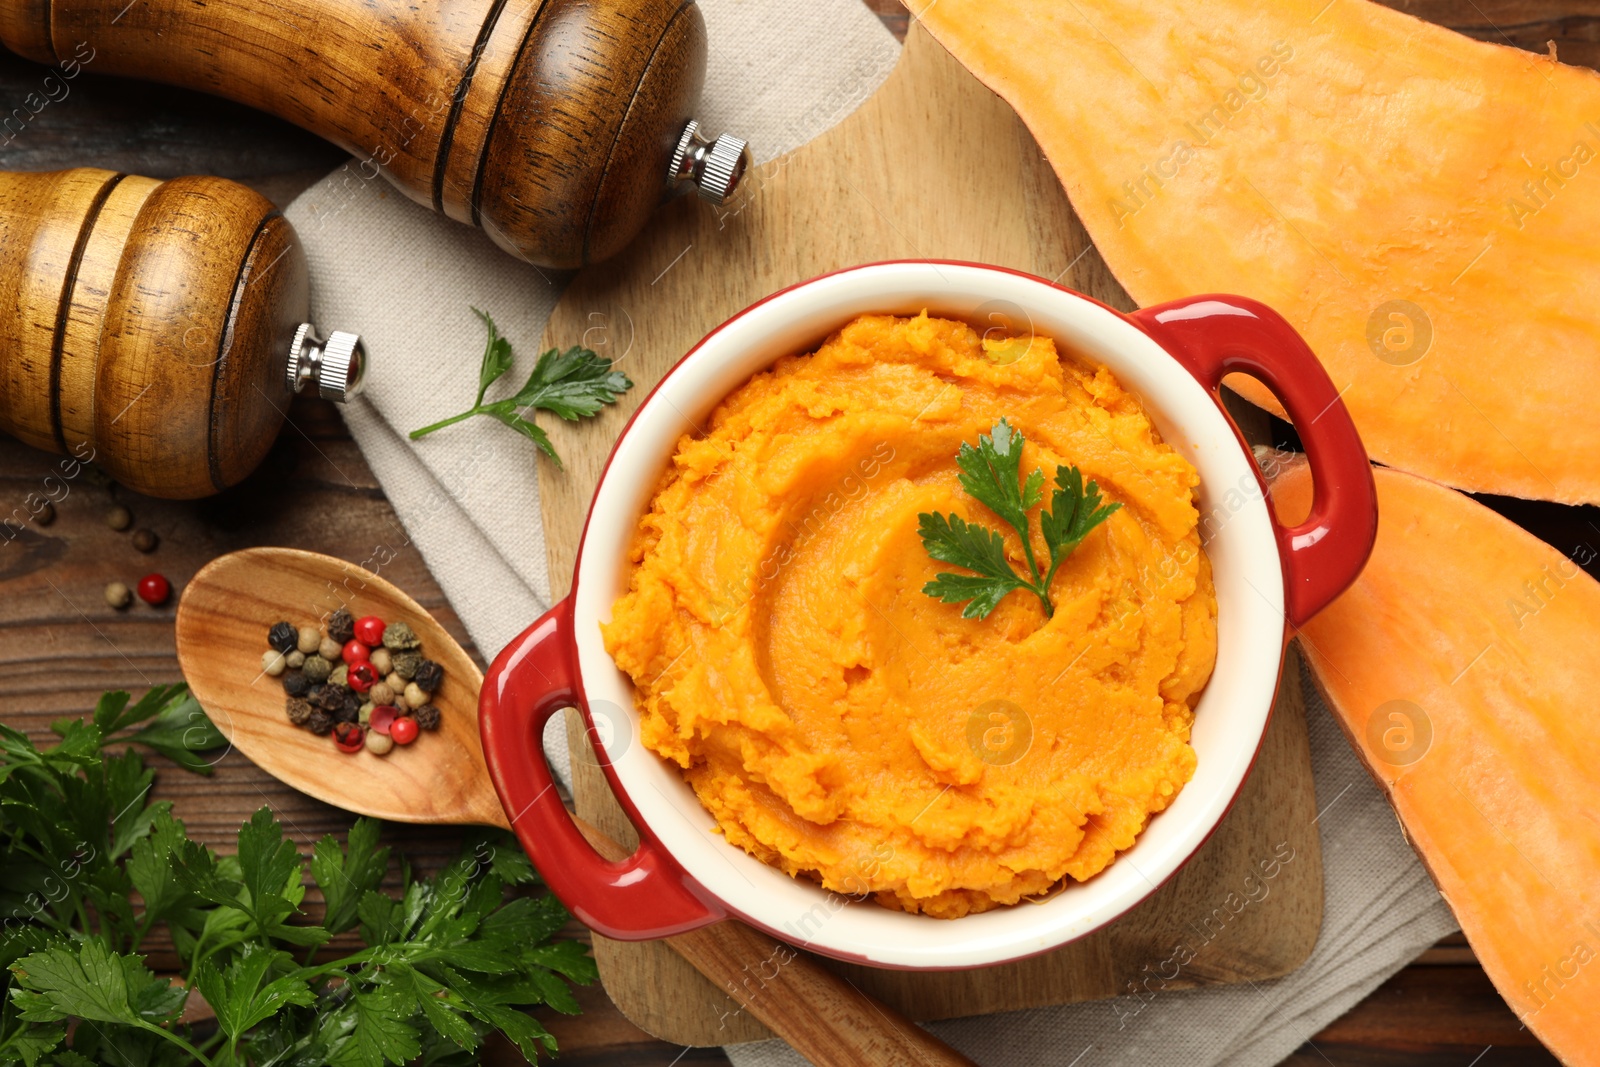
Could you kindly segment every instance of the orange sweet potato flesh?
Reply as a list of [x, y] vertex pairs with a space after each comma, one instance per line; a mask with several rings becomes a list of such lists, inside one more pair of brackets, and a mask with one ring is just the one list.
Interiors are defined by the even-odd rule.
[[[1366, 569], [1350, 590], [1303, 629], [1301, 641], [1318, 687], [1381, 786], [1500, 993], [1547, 1046], [1568, 1065], [1600, 1065], [1595, 1013], [1600, 1001], [1600, 722], [1592, 695], [1600, 668], [1600, 586], [1567, 557], [1473, 500], [1449, 488], [1397, 471], [1375, 470], [1381, 514], [1377, 543]], [[1274, 480], [1273, 495], [1284, 514], [1303, 513], [1309, 503], [1311, 480], [1302, 460]], [[1594, 548], [1579, 547], [1574, 558], [1592, 560]]]
[[[963, 63], [1018, 110], [1047, 154], [1107, 264], [1141, 305], [1214, 290], [1252, 296], [1278, 309], [1304, 334], [1340, 388], [1373, 458], [1463, 489], [1569, 502], [1600, 502], [1600, 420], [1594, 417], [1600, 370], [1600, 75], [1541, 56], [1481, 42], [1362, 0], [936, 0], [921, 14], [926, 27]], [[1274, 407], [1262, 388], [1247, 383], [1250, 399]]]

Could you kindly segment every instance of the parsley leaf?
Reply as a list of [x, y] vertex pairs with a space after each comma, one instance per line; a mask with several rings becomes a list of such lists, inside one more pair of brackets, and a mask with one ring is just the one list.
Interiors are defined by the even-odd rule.
[[227, 739], [207, 716], [193, 696], [183, 687], [171, 687], [177, 691], [169, 696], [151, 719], [142, 728], [127, 736], [126, 740], [153, 749], [187, 770], [204, 775], [210, 775], [212, 761], [205, 760], [196, 754], [228, 745]]
[[512, 367], [513, 355], [509, 342], [501, 336], [489, 315], [473, 308], [487, 329], [486, 347], [480, 366], [479, 389], [473, 406], [466, 411], [410, 432], [412, 440], [476, 415], [490, 416], [533, 441], [539, 450], [560, 466], [561, 461], [544, 430], [529, 418], [532, 411], [543, 408], [570, 422], [594, 415], [633, 385], [630, 379], [613, 369], [611, 361], [584, 347], [574, 346], [563, 351], [553, 348], [541, 353], [527, 381], [515, 395], [496, 401], [485, 403], [488, 388]]
[[1028, 511], [1037, 505], [1042, 495], [1043, 473], [1036, 468], [1019, 487], [1019, 471], [1024, 438], [1003, 417], [993, 428], [990, 435], [980, 435], [977, 449], [963, 441], [958, 452], [959, 481], [965, 491], [987, 507], [1015, 530], [1021, 540], [1030, 570], [1037, 576], [1028, 528]]
[[941, 573], [923, 587], [923, 592], [946, 603], [970, 601], [962, 613], [963, 618], [985, 618], [1004, 596], [1017, 589], [1029, 588], [1029, 584], [1017, 575], [1006, 557], [1003, 539], [998, 532], [976, 524], [968, 524], [956, 514], [919, 513], [919, 533], [930, 556], [941, 561], [955, 564], [976, 571], [976, 575]]
[[238, 859], [244, 896], [238, 899], [238, 906], [250, 915], [261, 939], [277, 938], [298, 945], [317, 945], [329, 939], [327, 931], [316, 926], [289, 926], [285, 920], [298, 913], [298, 905], [303, 897], [302, 860], [293, 843], [284, 838], [281, 826], [264, 806], [238, 831]]
[[1007, 557], [1003, 536], [994, 529], [965, 521], [957, 514], [919, 513], [919, 534], [931, 558], [960, 566], [975, 574], [940, 573], [922, 587], [925, 594], [949, 604], [967, 602], [961, 617], [983, 619], [1011, 592], [1022, 588], [1039, 597], [1047, 617], [1054, 615], [1049, 590], [1059, 566], [1093, 530], [1121, 507], [1120, 501], [1104, 505], [1098, 484], [1092, 480], [1085, 486], [1078, 466], [1057, 466], [1049, 511], [1040, 511], [1040, 531], [1048, 552], [1048, 567], [1042, 573], [1036, 560], [1028, 513], [1043, 500], [1044, 474], [1037, 468], [1022, 479], [1020, 468], [1024, 436], [1002, 417], [988, 435], [980, 435], [977, 448], [963, 441], [958, 452], [959, 481], [965, 491], [1011, 527], [1019, 535], [1027, 570], [1019, 575]]
[[471, 308], [472, 312], [483, 322], [486, 329], [485, 351], [481, 361], [479, 384], [475, 405], [481, 404], [489, 386], [510, 369], [513, 363], [513, 351], [508, 340], [501, 336], [491, 317], [480, 309]]
[[53, 1022], [72, 1017], [99, 1022], [136, 1024], [168, 1021], [180, 1010], [185, 997], [184, 990], [154, 976], [138, 957], [113, 953], [101, 937], [89, 937], [76, 944], [61, 940], [14, 963], [12, 970], [20, 986], [11, 994], [25, 1022]]
[[1048, 591], [1051, 581], [1060, 565], [1092, 530], [1122, 506], [1120, 502], [1102, 505], [1099, 485], [1091, 480], [1085, 488], [1080, 469], [1076, 465], [1069, 467], [1058, 467], [1055, 473], [1056, 488], [1051, 497], [1051, 510], [1040, 512], [1040, 528], [1050, 553], [1050, 565], [1043, 582], [1044, 589]]
[[104, 694], [97, 703], [91, 720], [104, 736], [109, 736], [139, 723], [147, 721], [168, 708], [172, 703], [185, 695], [186, 691], [184, 685], [154, 686], [138, 701], [130, 705], [130, 695], [125, 692], [113, 692]]
[[259, 944], [247, 944], [223, 972], [210, 959], [202, 963], [196, 974], [195, 986], [216, 1014], [219, 1026], [230, 1042], [235, 1042], [253, 1027], [273, 1016], [288, 1005], [310, 1006], [315, 1002], [308, 980], [292, 972], [262, 984], [273, 968], [292, 970], [287, 952], [265, 948]]
[[368, 989], [357, 988], [348, 1001], [349, 1009], [354, 1011], [355, 1023], [348, 1040], [329, 1060], [336, 1067], [381, 1067], [385, 1064], [404, 1064], [420, 1055], [420, 1030], [410, 1022], [415, 1008], [401, 992], [384, 984]]
[[356, 925], [359, 920], [358, 909], [363, 894], [376, 891], [388, 867], [389, 848], [377, 848], [380, 826], [376, 820], [361, 817], [349, 831], [346, 847], [342, 850], [333, 835], [325, 836], [316, 844], [311, 862], [311, 872], [324, 893], [325, 911], [323, 926], [331, 933], [340, 933]]
[[133, 845], [126, 867], [133, 887], [142, 896], [147, 923], [159, 920], [193, 898], [180, 879], [173, 863], [174, 855], [180, 850], [184, 840], [183, 827], [170, 815], [170, 805], [162, 804], [153, 819], [150, 833]]

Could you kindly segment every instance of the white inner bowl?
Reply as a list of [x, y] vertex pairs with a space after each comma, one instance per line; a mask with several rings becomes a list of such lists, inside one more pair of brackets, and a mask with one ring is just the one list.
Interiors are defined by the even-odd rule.
[[576, 576], [573, 614], [583, 691], [590, 702], [608, 701], [635, 715], [632, 681], [614, 665], [598, 630], [626, 585], [626, 558], [632, 535], [680, 435], [699, 423], [723, 397], [783, 355], [806, 351], [860, 313], [930, 314], [987, 322], [986, 306], [1002, 300], [1025, 313], [1037, 333], [1055, 339], [1061, 349], [1104, 363], [1143, 402], [1166, 441], [1199, 469], [1201, 520], [1214, 516], [1206, 550], [1213, 566], [1218, 608], [1217, 665], [1197, 707], [1191, 740], [1199, 760], [1195, 775], [1165, 812], [1155, 815], [1132, 847], [1087, 883], [1071, 884], [1038, 905], [1016, 905], [948, 921], [893, 911], [869, 901], [853, 902], [760, 862], [712, 832], [713, 820], [675, 768], [639, 743], [637, 728], [610, 731], [606, 756], [649, 830], [688, 873], [738, 915], [786, 940], [833, 956], [888, 967], [947, 970], [992, 964], [1040, 953], [1081, 937], [1126, 912], [1172, 875], [1205, 840], [1229, 808], [1250, 769], [1267, 724], [1281, 664], [1284, 635], [1283, 580], [1278, 547], [1253, 464], [1213, 400], [1183, 368], [1146, 334], [1111, 310], [1033, 277], [975, 265], [905, 261], [844, 270], [779, 293], [720, 326], [662, 381], [618, 444], [590, 512]]

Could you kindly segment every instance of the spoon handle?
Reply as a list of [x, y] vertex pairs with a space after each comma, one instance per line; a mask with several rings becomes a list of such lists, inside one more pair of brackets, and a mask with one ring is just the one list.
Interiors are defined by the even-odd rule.
[[[736, 921], [727, 920], [664, 939], [668, 945], [752, 1015], [818, 1067], [976, 1067], [974, 1062], [804, 953]], [[628, 858], [627, 850], [593, 826], [575, 817], [574, 821], [592, 847], [609, 861], [618, 862]]]

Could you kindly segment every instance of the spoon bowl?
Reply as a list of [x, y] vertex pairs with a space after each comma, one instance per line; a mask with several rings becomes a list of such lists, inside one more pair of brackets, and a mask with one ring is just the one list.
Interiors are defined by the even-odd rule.
[[[465, 651], [422, 606], [386, 580], [355, 564], [322, 554], [287, 548], [257, 546], [214, 559], [186, 585], [176, 614], [177, 656], [194, 696], [234, 747], [273, 776], [315, 798], [356, 813], [396, 822], [510, 826], [486, 771], [476, 718], [482, 675]], [[441, 710], [440, 727], [381, 757], [365, 750], [350, 754], [340, 752], [329, 735], [317, 735], [288, 721], [282, 679], [265, 674], [260, 665], [270, 627], [281, 620], [296, 626], [318, 625], [342, 605], [358, 618], [367, 615], [408, 623], [421, 640], [422, 653], [442, 666], [444, 679], [432, 702]]]

